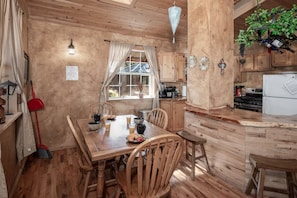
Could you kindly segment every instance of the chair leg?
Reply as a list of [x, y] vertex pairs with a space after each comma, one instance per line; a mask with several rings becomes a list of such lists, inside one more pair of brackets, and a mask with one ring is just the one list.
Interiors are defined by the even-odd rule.
[[188, 147], [188, 141], [186, 139], [185, 141], [186, 145], [185, 143], [186, 147], [186, 159], [189, 160], [189, 156]]
[[89, 171], [88, 171], [86, 176], [83, 190], [83, 196], [81, 197], [86, 198], [88, 190], [88, 188], [90, 177], [91, 172]]
[[255, 167], [252, 168], [252, 173], [251, 178], [250, 178], [246, 188], [245, 192], [247, 195], [251, 194], [252, 189], [255, 187], [256, 187], [254, 182], [257, 174], [258, 173], [258, 169]]
[[204, 146], [203, 144], [200, 144], [201, 151], [202, 153], [202, 157], [203, 155], [205, 159], [205, 163], [207, 171], [210, 173], [210, 169], [207, 157]]
[[265, 169], [262, 169], [261, 167], [259, 174], [259, 178], [257, 188], [257, 198], [263, 198], [264, 186], [264, 182], [266, 173]]
[[293, 175], [295, 173], [290, 172], [286, 172], [287, 187], [288, 191], [289, 198], [294, 198], [294, 190]]
[[192, 168], [192, 177], [191, 177], [194, 182], [195, 178], [195, 163], [196, 159], [195, 152], [195, 145], [196, 144], [192, 143], [192, 154], [191, 159], [192, 165], [191, 170]]
[[121, 189], [120, 186], [117, 186], [116, 189], [115, 198], [119, 198], [121, 193]]

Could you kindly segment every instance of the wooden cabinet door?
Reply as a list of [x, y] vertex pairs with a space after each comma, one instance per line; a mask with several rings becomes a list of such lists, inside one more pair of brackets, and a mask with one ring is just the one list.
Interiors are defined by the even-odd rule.
[[265, 53], [255, 54], [254, 57], [254, 66], [253, 70], [256, 71], [266, 71], [270, 69], [271, 68], [270, 59], [270, 54], [266, 52]]
[[290, 54], [291, 52], [286, 51], [282, 53], [282, 54], [278, 52], [272, 52], [272, 66], [290, 66], [291, 64], [291, 60], [292, 58]]
[[242, 67], [241, 71], [266, 71], [270, 69], [270, 56], [268, 53], [264, 52], [255, 54], [247, 55], [246, 54], [245, 60], [246, 58], [246, 62], [242, 65], [241, 69]]
[[175, 58], [174, 53], [169, 52], [159, 53], [160, 75], [160, 81], [163, 82], [175, 82], [176, 77], [175, 73], [175, 66], [174, 61], [175, 63]]
[[242, 63], [241, 65], [240, 60], [240, 56], [235, 56], [234, 59], [234, 81], [235, 83], [244, 82], [247, 80], [247, 73], [245, 72], [241, 72]]
[[283, 53], [273, 51], [272, 54], [272, 60], [271, 65], [275, 67], [280, 67], [285, 66], [283, 67], [290, 66], [297, 66], [297, 48], [296, 43], [289, 47], [295, 51], [295, 53], [289, 52], [291, 51], [283, 50], [283, 49], [281, 50]]
[[251, 55], [246, 55], [245, 58], [246, 61], [245, 62], [242, 66], [241, 69], [241, 71], [253, 71], [254, 65], [254, 57], [251, 53]]
[[184, 113], [185, 101], [174, 101], [172, 104], [172, 131], [176, 132], [184, 129]]
[[172, 101], [170, 100], [161, 100], [160, 103], [160, 108], [166, 111], [168, 116], [168, 124], [166, 129], [169, 131], [172, 131], [173, 127], [172, 129], [172, 122], [173, 124], [172, 117]]
[[186, 82], [185, 70], [186, 62], [185, 56], [184, 54], [176, 53], [175, 57], [175, 61], [176, 75], [176, 80], [179, 81]]

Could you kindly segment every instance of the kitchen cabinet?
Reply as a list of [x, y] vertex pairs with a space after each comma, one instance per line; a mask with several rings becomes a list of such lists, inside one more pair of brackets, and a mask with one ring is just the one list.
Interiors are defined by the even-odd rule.
[[242, 63], [241, 65], [240, 60], [240, 56], [235, 56], [234, 61], [234, 81], [235, 83], [239, 83], [247, 81], [247, 72], [241, 72]]
[[[283, 53], [278, 52], [274, 51], [271, 53], [272, 58], [271, 63], [273, 67], [276, 67], [297, 66], [297, 54], [286, 50], [281, 50]], [[296, 46], [292, 46], [291, 48], [296, 51], [297, 49], [297, 47]]]
[[270, 54], [266, 52], [260, 52], [262, 53], [250, 54], [245, 56], [246, 61], [243, 65], [241, 71], [266, 71], [270, 70]]
[[160, 108], [164, 109], [167, 112], [168, 116], [168, 123], [167, 130], [172, 132], [176, 132], [184, 129], [184, 115], [185, 99], [182, 100], [178, 99], [161, 99], [160, 102]]
[[160, 52], [158, 56], [159, 61], [160, 79], [161, 82], [175, 82], [180, 81], [185, 82], [186, 80], [185, 71], [185, 67], [186, 63], [185, 54], [181, 53], [173, 52]]

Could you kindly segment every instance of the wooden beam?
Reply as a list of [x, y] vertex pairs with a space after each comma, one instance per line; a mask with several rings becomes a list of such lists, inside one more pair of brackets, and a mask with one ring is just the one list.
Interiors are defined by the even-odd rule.
[[[235, 19], [243, 14], [248, 11], [257, 6], [257, 1], [259, 0], [242, 0], [238, 2], [234, 7], [234, 19]], [[267, 0], [262, 0], [258, 3], [262, 3], [266, 1]]]

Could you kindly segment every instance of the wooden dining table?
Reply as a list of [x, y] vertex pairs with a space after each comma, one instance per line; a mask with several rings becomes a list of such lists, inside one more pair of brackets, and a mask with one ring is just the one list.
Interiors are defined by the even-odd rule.
[[[90, 155], [92, 162], [98, 162], [98, 172], [97, 193], [97, 197], [99, 198], [103, 197], [105, 179], [104, 178], [104, 173], [106, 161], [110, 159], [116, 158], [122, 155], [131, 153], [138, 144], [128, 142], [126, 137], [130, 134], [127, 125], [126, 116], [132, 116], [131, 121], [133, 122], [134, 115], [118, 115], [111, 122], [110, 130], [106, 132], [104, 125], [96, 131], [90, 131], [88, 127], [88, 122], [92, 121], [89, 119], [77, 119], [78, 125], [83, 135], [86, 145], [88, 149], [88, 154]], [[146, 128], [144, 134], [145, 140], [159, 135], [166, 134], [170, 134], [170, 132], [165, 130], [146, 121], [144, 121]]]

